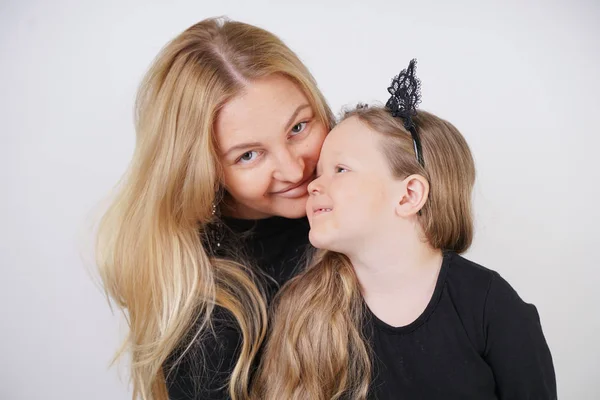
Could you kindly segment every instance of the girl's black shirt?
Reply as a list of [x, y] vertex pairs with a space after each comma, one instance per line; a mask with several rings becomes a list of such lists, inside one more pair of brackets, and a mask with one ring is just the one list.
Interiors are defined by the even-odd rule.
[[474, 263], [452, 252], [446, 252], [433, 295], [424, 312], [411, 324], [401, 327], [393, 327], [380, 320], [367, 309], [366, 331], [373, 355], [373, 377], [370, 394], [372, 399], [469, 400], [521, 400], [530, 399], [549, 400], [557, 398], [555, 375], [551, 354], [543, 334], [538, 313], [534, 305], [525, 303], [508, 283], [497, 273]]

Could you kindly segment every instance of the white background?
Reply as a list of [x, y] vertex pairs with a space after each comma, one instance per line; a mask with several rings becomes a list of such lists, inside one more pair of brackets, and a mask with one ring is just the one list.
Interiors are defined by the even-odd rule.
[[129, 399], [124, 366], [108, 369], [109, 362], [125, 331], [118, 314], [113, 316], [100, 289], [93, 283], [88, 234], [99, 206], [126, 167], [133, 150], [132, 104], [138, 82], [160, 48], [181, 31], [205, 17], [223, 15], [264, 27], [279, 35], [311, 69], [334, 110], [358, 101], [386, 101], [388, 81], [414, 57], [419, 59], [418, 74], [423, 82], [423, 108], [453, 122], [467, 138], [477, 159], [478, 181], [475, 193], [477, 229], [474, 245], [468, 257], [500, 272], [528, 302], [536, 303], [555, 362], [560, 399], [600, 399], [600, 312], [598, 308], [600, 225], [600, 138], [600, 4], [596, 1], [515, 1], [494, 3], [479, 1], [326, 1], [300, 0], [292, 2], [240, 1], [1, 1], [0, 6], [0, 257], [0, 399]]

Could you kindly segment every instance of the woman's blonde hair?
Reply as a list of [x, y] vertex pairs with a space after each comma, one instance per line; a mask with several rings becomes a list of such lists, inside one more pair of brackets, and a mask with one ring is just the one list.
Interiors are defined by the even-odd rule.
[[[266, 308], [263, 290], [249, 269], [238, 263], [213, 257], [203, 244], [202, 237], [213, 218], [212, 205], [219, 200], [217, 194], [222, 186], [222, 174], [216, 149], [214, 126], [215, 118], [224, 104], [242, 91], [249, 82], [273, 74], [281, 74], [295, 83], [307, 96], [318, 118], [328, 127], [333, 121], [332, 115], [312, 76], [296, 55], [274, 35], [262, 29], [247, 24], [220, 19], [206, 19], [194, 25], [179, 35], [161, 51], [142, 82], [136, 102], [136, 147], [132, 162], [113, 202], [100, 223], [97, 242], [97, 261], [105, 289], [110, 297], [125, 313], [129, 327], [129, 334], [117, 357], [130, 351], [133, 399], [160, 400], [167, 399], [164, 368], [165, 362], [175, 349], [186, 349], [211, 327], [211, 314], [215, 306], [222, 306], [234, 316], [241, 330], [243, 340], [239, 356], [229, 382], [229, 394], [234, 399], [247, 399], [252, 363], [266, 332]], [[179, 360], [184, 356], [178, 350]]]
[[[298, 400], [367, 399], [372, 370], [369, 348], [366, 343], [363, 323], [365, 306], [361, 295], [360, 286], [349, 259], [344, 254], [320, 250], [307, 270], [287, 283], [278, 295], [273, 311], [271, 328], [259, 372], [253, 388], [254, 396], [268, 400], [283, 399]], [[421, 211], [419, 221], [426, 239], [434, 248], [459, 252], [465, 252], [471, 244], [473, 233], [473, 223], [471, 215], [471, 194], [475, 178], [475, 170], [472, 155], [464, 138], [452, 124], [422, 110], [413, 118], [420, 136], [425, 167], [416, 160], [411, 134], [404, 128], [402, 119], [392, 117], [389, 111], [381, 107], [360, 107], [347, 113], [344, 118], [355, 117], [381, 135], [381, 149], [395, 177], [402, 179], [413, 174], [420, 174], [428, 180], [430, 185], [429, 197]]]

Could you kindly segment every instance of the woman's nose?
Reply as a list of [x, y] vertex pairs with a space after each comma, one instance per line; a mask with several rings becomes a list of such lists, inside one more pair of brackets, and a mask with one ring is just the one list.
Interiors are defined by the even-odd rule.
[[303, 159], [295, 154], [291, 149], [287, 148], [280, 149], [277, 159], [277, 166], [273, 176], [278, 180], [286, 182], [297, 183], [301, 181], [304, 177], [304, 172], [305, 164]]

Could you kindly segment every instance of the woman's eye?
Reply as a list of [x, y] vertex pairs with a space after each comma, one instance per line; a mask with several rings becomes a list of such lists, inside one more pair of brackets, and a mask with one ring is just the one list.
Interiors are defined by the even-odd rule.
[[292, 134], [292, 135], [296, 135], [300, 133], [305, 129], [308, 122], [304, 121], [305, 122], [301, 122], [293, 126], [291, 130]]
[[348, 169], [345, 168], [340, 166], [337, 166], [335, 169], [336, 173], [343, 173], [348, 172]]
[[240, 163], [245, 163], [252, 162], [259, 155], [257, 151], [249, 151], [244, 153], [238, 158], [237, 162]]

